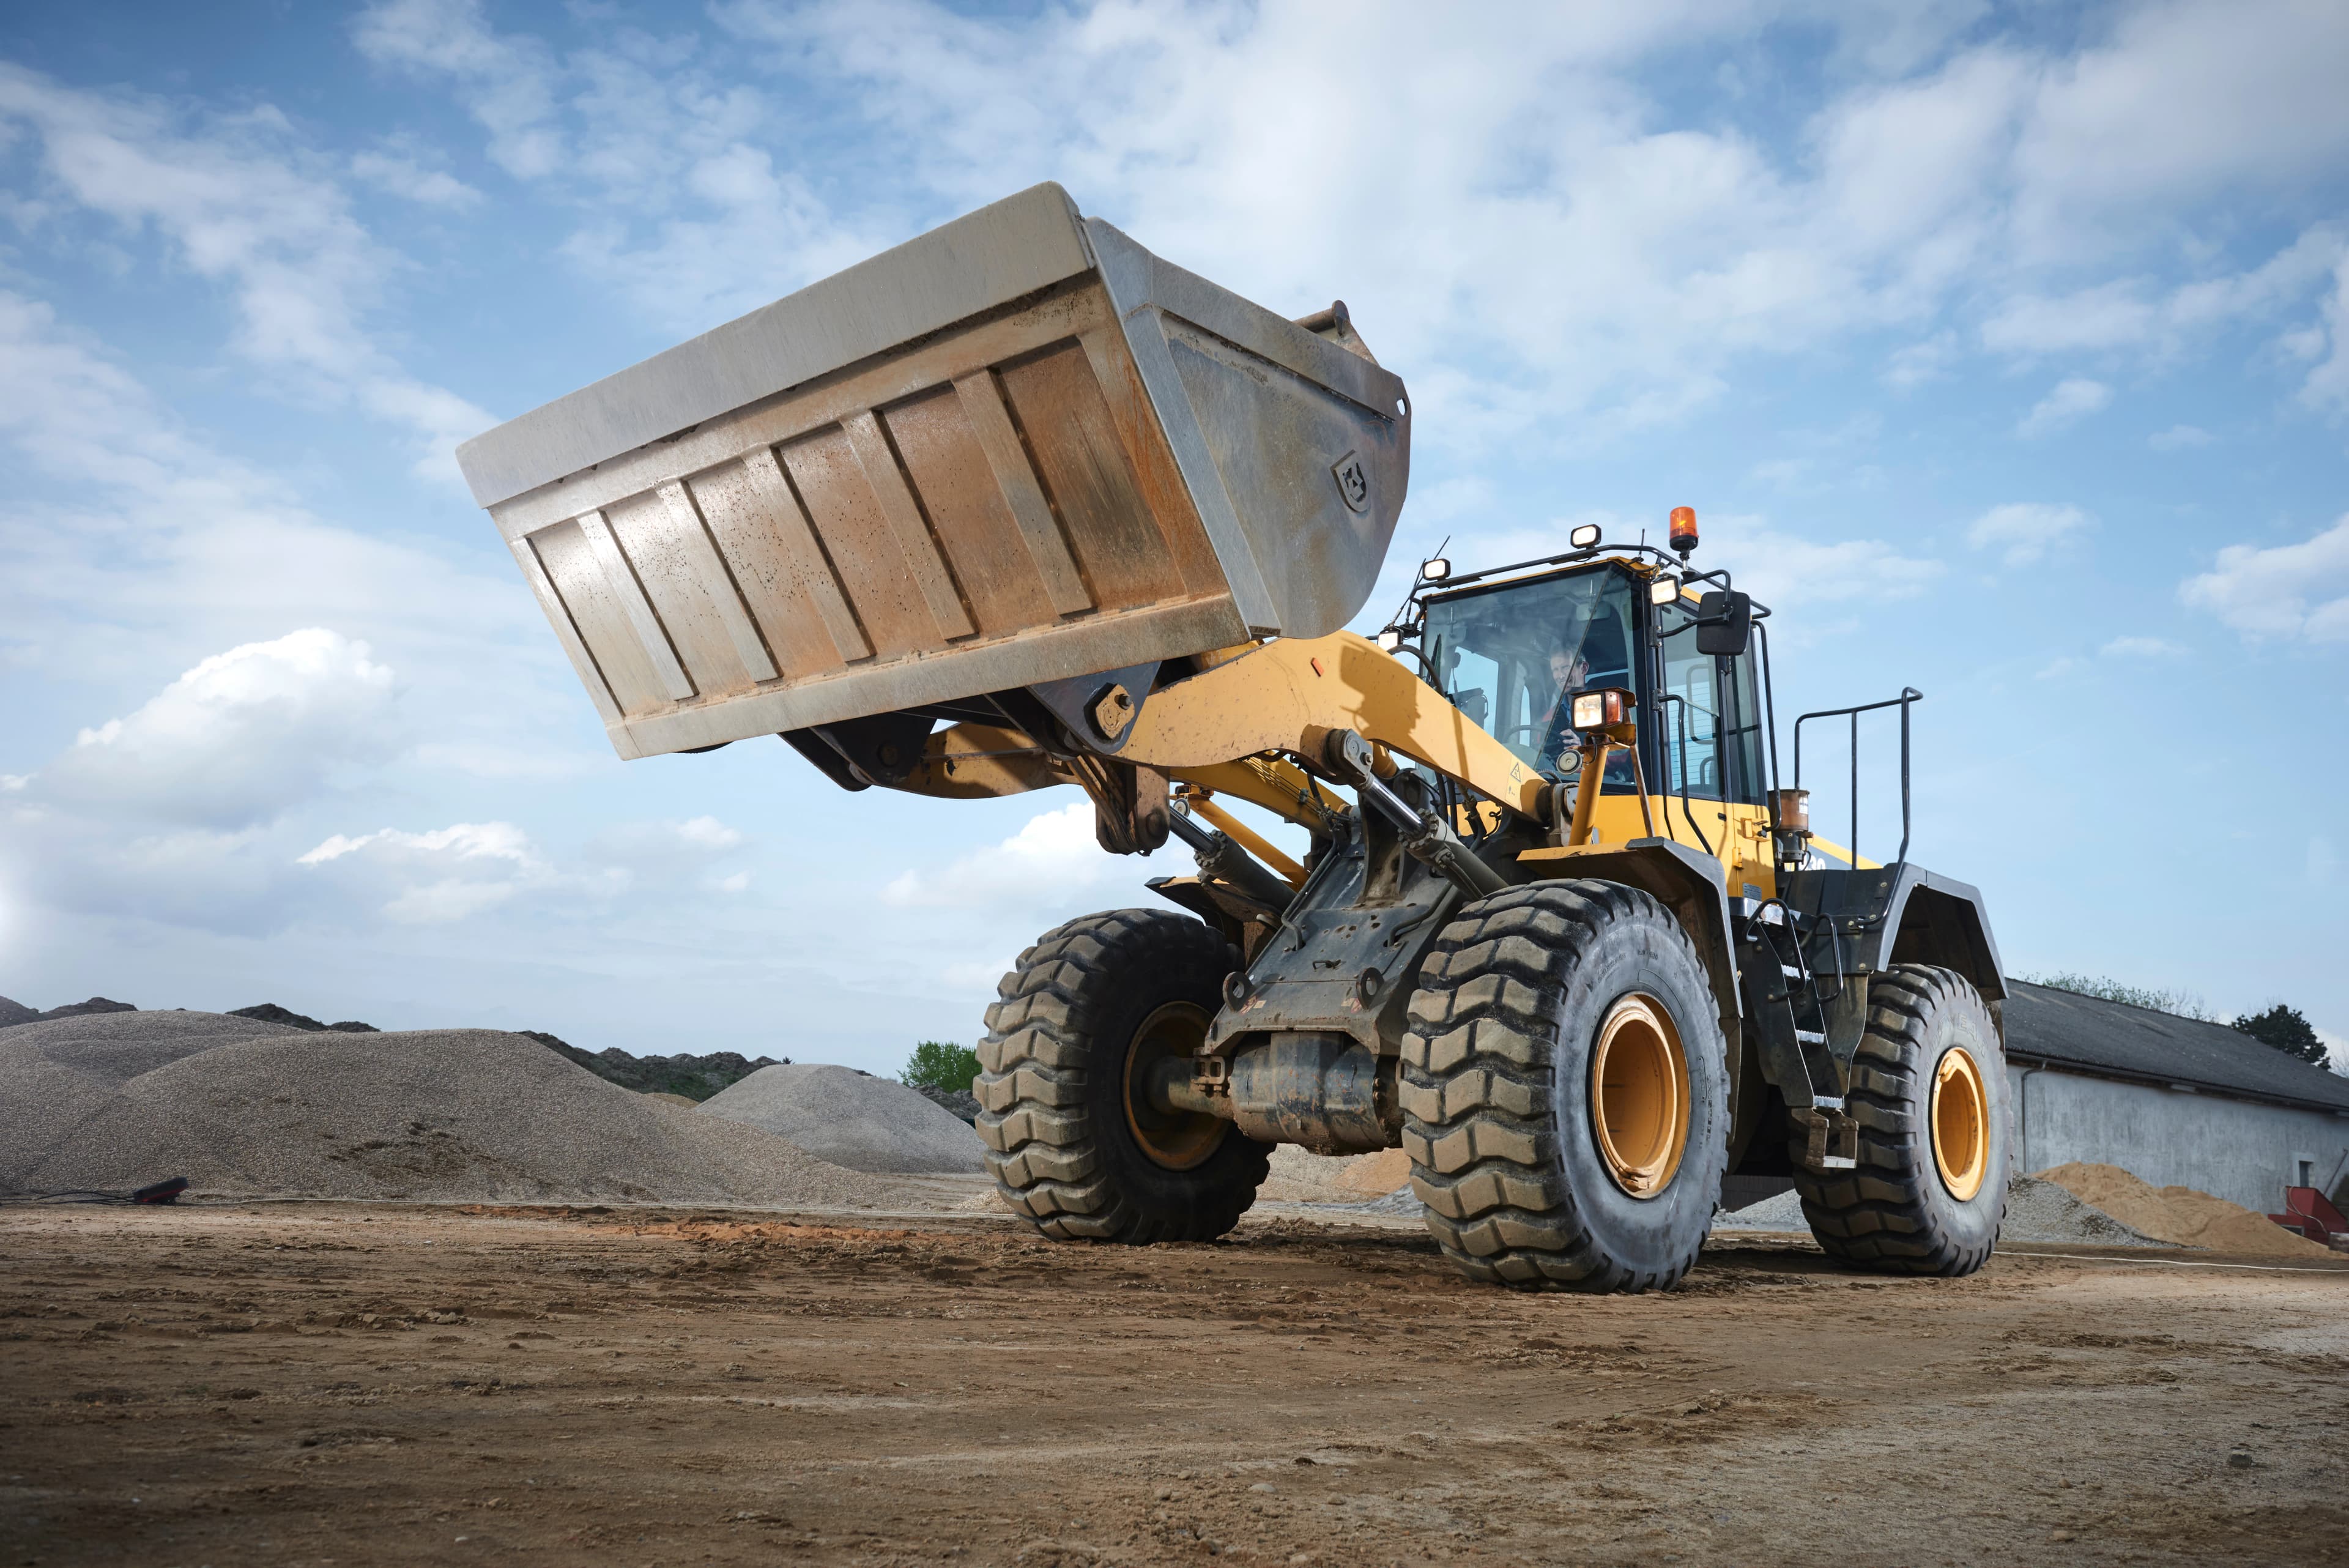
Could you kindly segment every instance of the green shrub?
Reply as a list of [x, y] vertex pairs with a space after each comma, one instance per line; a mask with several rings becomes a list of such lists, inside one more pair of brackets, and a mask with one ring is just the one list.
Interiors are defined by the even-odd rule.
[[909, 1086], [947, 1092], [968, 1090], [981, 1068], [975, 1050], [952, 1043], [927, 1041], [918, 1043], [899, 1078]]

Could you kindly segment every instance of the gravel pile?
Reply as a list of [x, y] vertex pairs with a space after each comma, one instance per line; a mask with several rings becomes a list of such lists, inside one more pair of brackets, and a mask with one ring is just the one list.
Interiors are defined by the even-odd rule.
[[2010, 1179], [2006, 1217], [2001, 1234], [2002, 1241], [2050, 1243], [2082, 1242], [2117, 1247], [2163, 1247], [2170, 1243], [2134, 1229], [2100, 1210], [2085, 1203], [2060, 1186], [2035, 1177], [2017, 1176]]
[[202, 1195], [441, 1201], [630, 1201], [828, 1208], [876, 1204], [889, 1195], [880, 1183], [822, 1161], [759, 1129], [647, 1098], [603, 1082], [526, 1037], [495, 1031], [459, 1030], [356, 1034], [317, 1033], [212, 1013], [114, 1014], [16, 1027], [0, 1038], [0, 1190], [120, 1189], [180, 1174]]
[[40, 1015], [38, 1011], [4, 996], [0, 996], [0, 1030], [38, 1020]]
[[[2106, 1246], [2158, 1247], [2168, 1243], [2143, 1234], [2076, 1199], [2051, 1182], [2026, 1176], [2016, 1176], [2009, 1181], [2006, 1213], [2001, 1232], [2001, 1241], [2047, 1243], [2085, 1243]], [[1713, 1230], [1809, 1233], [1798, 1193], [1789, 1191], [1746, 1208], [1715, 1215]]]
[[302, 1033], [297, 1028], [234, 1015], [205, 1012], [131, 1011], [71, 1016], [22, 1025], [0, 1036], [0, 1084], [36, 1063], [71, 1070], [108, 1088], [118, 1088], [134, 1077], [192, 1054], [237, 1040]]
[[836, 1165], [864, 1172], [947, 1174], [983, 1171], [981, 1147], [974, 1128], [907, 1085], [838, 1065], [783, 1064], [762, 1068], [703, 1102], [698, 1111], [705, 1118], [735, 1122], [760, 1128]]

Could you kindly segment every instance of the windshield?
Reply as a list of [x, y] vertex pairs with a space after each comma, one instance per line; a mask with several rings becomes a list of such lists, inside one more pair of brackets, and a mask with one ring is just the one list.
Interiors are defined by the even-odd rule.
[[[1633, 593], [1629, 578], [1618, 570], [1599, 570], [1463, 594], [1427, 604], [1424, 649], [1437, 684], [1464, 713], [1526, 763], [1554, 776], [1559, 752], [1573, 743], [1558, 699], [1562, 691], [1588, 687], [1633, 687]], [[1608, 769], [1608, 786], [1631, 787], [1629, 755], [1618, 753]]]

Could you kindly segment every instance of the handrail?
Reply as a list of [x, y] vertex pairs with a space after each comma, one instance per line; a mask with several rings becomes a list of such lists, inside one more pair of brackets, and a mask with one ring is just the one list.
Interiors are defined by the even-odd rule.
[[1905, 687], [1898, 698], [1841, 709], [1815, 711], [1799, 716], [1795, 723], [1795, 790], [1802, 788], [1802, 726], [1813, 719], [1848, 716], [1851, 722], [1851, 835], [1845, 846], [1849, 851], [1852, 869], [1857, 870], [1858, 777], [1858, 715], [1896, 706], [1900, 710], [1900, 782], [1903, 830], [1900, 846], [1894, 864], [1894, 881], [1905, 867], [1911, 832], [1911, 756], [1909, 707], [1924, 695], [1913, 688]]
[[[1679, 741], [1679, 771], [1680, 796], [1683, 817], [1708, 856], [1715, 854], [1708, 838], [1698, 825], [1690, 805], [1691, 783], [1688, 767], [1688, 702], [1679, 694], [1667, 691], [1660, 694], [1660, 701], [1670, 702], [1677, 705]], [[1669, 806], [1664, 815], [1669, 826]]]

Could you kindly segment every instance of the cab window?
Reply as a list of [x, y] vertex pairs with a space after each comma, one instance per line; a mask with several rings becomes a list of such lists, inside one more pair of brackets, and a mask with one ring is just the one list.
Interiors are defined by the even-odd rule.
[[1658, 748], [1663, 759], [1664, 793], [1712, 800], [1761, 805], [1764, 786], [1761, 761], [1762, 722], [1752, 651], [1730, 659], [1698, 653], [1692, 628], [1684, 627], [1663, 637], [1663, 686]]

